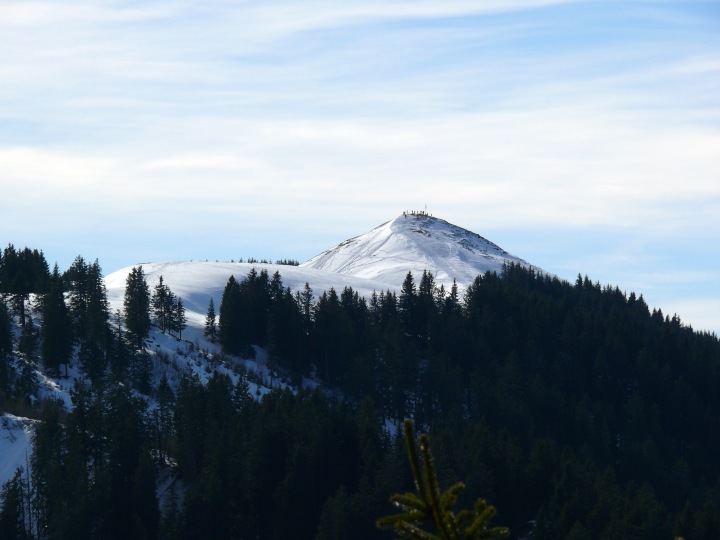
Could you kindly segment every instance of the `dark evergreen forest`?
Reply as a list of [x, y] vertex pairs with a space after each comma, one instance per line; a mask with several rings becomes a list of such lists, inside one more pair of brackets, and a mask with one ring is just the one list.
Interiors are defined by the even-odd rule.
[[[392, 538], [392, 533], [375, 528], [375, 520], [394, 511], [387, 498], [393, 493], [413, 490], [401, 429], [385, 427], [411, 417], [418, 431], [429, 433], [441, 486], [463, 480], [467, 486], [459, 504], [466, 507], [481, 496], [498, 509], [495, 523], [509, 527], [512, 538], [553, 539], [716, 539], [720, 537], [720, 346], [716, 335], [696, 332], [678, 319], [648, 308], [642, 297], [580, 277], [572, 284], [516, 265], [478, 277], [463, 294], [436, 286], [431, 274], [408, 275], [399, 293], [380, 291], [365, 299], [351, 289], [325, 291], [316, 298], [309, 284], [299, 292], [284, 287], [281, 275], [253, 269], [248, 275], [228, 278], [215, 327], [215, 305], [208, 305], [207, 337], [219, 341], [229, 363], [234, 355], [251, 356], [256, 345], [266, 349], [273, 367], [300, 386], [303, 379], [321, 382], [316, 388], [274, 390], [260, 399], [250, 393], [245, 376], [236, 382], [217, 372], [204, 385], [197, 376], [185, 374], [176, 387], [148, 379], [150, 358], [144, 345], [151, 324], [171, 331], [177, 302], [163, 303], [172, 291], [148, 289], [140, 268], [129, 275], [124, 312], [110, 316], [98, 264], [78, 258], [67, 272], [49, 271], [41, 252], [6, 248], [0, 261], [0, 403], [5, 410], [39, 418], [29, 480], [22, 471], [2, 488], [1, 538], [248, 538], [349, 539]], [[51, 401], [31, 403], [33, 364], [61, 373], [75, 354], [87, 377], [74, 391], [71, 413]], [[155, 487], [171, 471], [178, 477], [176, 496], [159, 504]], [[25, 308], [31, 294], [37, 296], [43, 324], [35, 324]]]

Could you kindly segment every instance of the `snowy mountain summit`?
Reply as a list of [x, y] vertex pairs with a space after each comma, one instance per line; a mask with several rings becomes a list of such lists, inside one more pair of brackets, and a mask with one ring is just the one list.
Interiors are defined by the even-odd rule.
[[333, 272], [338, 274], [357, 277], [399, 286], [410, 270], [417, 281], [424, 270], [431, 272], [438, 284], [450, 285], [455, 278], [460, 285], [468, 286], [477, 275], [490, 271], [500, 271], [505, 263], [513, 263], [531, 267], [526, 261], [508, 253], [495, 244], [475, 233], [423, 212], [406, 212], [362, 235], [349, 239], [303, 263], [301, 267]]
[[[333, 287], [338, 291], [348, 286], [367, 298], [375, 291], [393, 290], [398, 292], [408, 272], [412, 272], [417, 284], [425, 269], [433, 274], [436, 284], [449, 288], [455, 278], [461, 290], [470, 285], [477, 275], [490, 271], [500, 272], [504, 263], [513, 263], [531, 267], [527, 262], [508, 253], [493, 243], [477, 234], [421, 212], [402, 214], [393, 220], [383, 224], [363, 235], [347, 240], [298, 266], [258, 263], [214, 262], [151, 262], [142, 264], [147, 283], [152, 288], [157, 285], [161, 276], [172, 291], [183, 299], [188, 325], [184, 335], [190, 340], [201, 337], [209, 299], [213, 298], [214, 306], [221, 306], [223, 290], [231, 275], [242, 280], [252, 269], [265, 270], [271, 275], [278, 271], [285, 286], [299, 292], [307, 282], [317, 296]], [[105, 281], [112, 312], [118, 310], [122, 311], [126, 280], [133, 267], [125, 267], [106, 276]]]

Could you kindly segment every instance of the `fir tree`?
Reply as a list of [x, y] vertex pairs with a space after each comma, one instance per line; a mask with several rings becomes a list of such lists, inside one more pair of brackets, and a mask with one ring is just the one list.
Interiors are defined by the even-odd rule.
[[182, 339], [182, 333], [186, 326], [187, 321], [184, 304], [183, 303], [182, 298], [178, 297], [173, 303], [170, 321], [170, 331], [175, 334], [178, 339]]
[[97, 259], [91, 264], [86, 263], [82, 257], [78, 256], [63, 277], [63, 282], [68, 285], [70, 314], [73, 322], [74, 335], [79, 347], [79, 359], [81, 367], [92, 380], [99, 378], [105, 371], [107, 364], [107, 350], [110, 341], [109, 318], [109, 305], [101, 268]]
[[418, 325], [417, 306], [418, 300], [416, 287], [412, 273], [408, 272], [403, 282], [400, 295], [398, 301], [398, 307], [402, 323], [406, 334], [413, 336], [417, 336], [418, 332]]
[[35, 494], [34, 508], [38, 523], [38, 530], [47, 531], [49, 537], [62, 537], [62, 523], [65, 517], [64, 502], [66, 478], [64, 466], [64, 457], [67, 449], [65, 430], [60, 421], [60, 403], [53, 400], [48, 400], [43, 403], [41, 414], [41, 421], [36, 428], [33, 437], [33, 452], [31, 456], [32, 483]]
[[15, 383], [15, 391], [17, 396], [25, 400], [29, 403], [31, 396], [35, 394], [38, 382], [37, 373], [37, 358], [39, 342], [39, 333], [32, 317], [28, 314], [25, 326], [23, 328], [18, 343], [18, 351], [21, 355], [19, 362], [19, 372], [18, 377]]
[[242, 300], [240, 286], [233, 276], [230, 276], [223, 292], [219, 313], [219, 321], [218, 326], [219, 340], [222, 347], [223, 351], [229, 354], [239, 354], [247, 349], [251, 345], [242, 331], [241, 308]]
[[104, 350], [109, 335], [108, 328], [108, 324], [110, 316], [108, 299], [104, 280], [102, 276], [102, 270], [97, 259], [88, 267], [87, 298], [86, 332], [88, 340], [94, 343], [99, 349]]
[[11, 319], [5, 304], [0, 296], [0, 403], [2, 402], [2, 398], [8, 389], [10, 369], [10, 360], [13, 347], [13, 339], [11, 327]]
[[130, 379], [138, 391], [145, 395], [149, 395], [151, 389], [151, 378], [152, 362], [147, 351], [139, 349], [129, 352], [129, 367], [128, 372]]
[[87, 309], [89, 292], [88, 277], [88, 266], [82, 256], [77, 256], [63, 276], [63, 281], [69, 293], [69, 298], [70, 312], [72, 316], [75, 329], [76, 336], [84, 335], [85, 331], [85, 322], [87, 315]]
[[50, 281], [48, 292], [43, 296], [41, 303], [42, 315], [42, 355], [45, 366], [51, 373], [58, 373], [61, 364], [67, 365], [71, 356], [73, 344], [72, 327], [70, 317], [65, 303], [62, 284], [57, 265], [55, 265]]
[[153, 316], [153, 322], [163, 333], [170, 329], [171, 323], [173, 316], [173, 310], [175, 303], [175, 299], [174, 294], [164, 282], [162, 274], [159, 278], [158, 284], [154, 287], [151, 301]]
[[458, 313], [460, 305], [458, 287], [457, 282], [455, 278], [453, 278], [453, 282], [450, 293], [445, 300], [445, 309], [444, 307], [446, 313], [450, 312], [454, 313]]
[[0, 493], [0, 500], [2, 503], [0, 507], [0, 538], [18, 540], [29, 540], [33, 538], [31, 527], [29, 523], [30, 513], [30, 509], [28, 503], [29, 497], [26, 496], [25, 482], [23, 480], [23, 470], [18, 468], [13, 477], [4, 484]]
[[306, 281], [302, 292], [298, 294], [298, 301], [302, 317], [303, 325], [303, 332], [307, 337], [310, 333], [312, 325], [313, 307], [313, 291], [309, 284]]
[[213, 298], [211, 297], [209, 301], [205, 322], [204, 329], [204, 336], [208, 338], [210, 342], [214, 343], [216, 341], [217, 335], [216, 316]]
[[124, 319], [121, 311], [117, 309], [114, 318], [113, 330], [111, 333], [108, 358], [112, 374], [117, 380], [122, 381], [126, 379], [130, 355], [126, 341], [123, 336], [123, 329]]
[[144, 339], [148, 336], [150, 328], [150, 295], [149, 290], [142, 267], [133, 267], [127, 278], [124, 299], [124, 312], [126, 328], [131, 337], [134, 348], [138, 350], [142, 348]]
[[26, 303], [32, 293], [42, 294], [46, 291], [49, 275], [49, 268], [42, 251], [28, 249], [16, 250], [11, 243], [5, 249], [0, 257], [0, 293], [6, 293], [11, 295], [12, 305], [20, 320], [20, 325], [24, 327], [26, 322]]
[[157, 441], [158, 449], [161, 458], [167, 455], [167, 444], [174, 431], [173, 426], [173, 412], [175, 400], [175, 395], [171, 388], [164, 373], [158, 386], [156, 398], [158, 403], [158, 408], [155, 414], [155, 419], [157, 434]]

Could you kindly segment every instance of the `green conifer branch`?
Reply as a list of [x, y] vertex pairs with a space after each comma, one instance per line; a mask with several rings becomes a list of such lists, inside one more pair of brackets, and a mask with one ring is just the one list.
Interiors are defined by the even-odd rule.
[[[466, 485], [459, 481], [443, 493], [440, 489], [434, 460], [427, 435], [420, 435], [417, 443], [411, 421], [406, 419], [404, 423], [406, 446], [417, 493], [394, 494], [391, 498], [391, 502], [403, 509], [404, 513], [387, 516], [377, 520], [376, 525], [380, 528], [395, 530], [400, 537], [421, 540], [474, 540], [499, 538], [509, 536], [509, 530], [505, 527], [488, 527], [495, 514], [495, 507], [489, 506], [483, 498], [477, 500], [472, 511], [462, 510], [456, 515], [452, 509]], [[433, 528], [436, 534], [423, 529], [423, 525]], [[418, 454], [417, 445], [419, 443], [422, 465]]]
[[399, 506], [401, 506], [407, 510], [414, 509], [422, 512], [426, 511], [426, 504], [421, 500], [414, 494], [410, 493], [407, 493], [403, 495], [397, 494], [392, 497], [392, 502]]
[[422, 475], [415, 440], [414, 431], [410, 420], [406, 419], [404, 423], [405, 440], [414, 480], [417, 491], [423, 501], [427, 504], [431, 502], [426, 489], [423, 474]]

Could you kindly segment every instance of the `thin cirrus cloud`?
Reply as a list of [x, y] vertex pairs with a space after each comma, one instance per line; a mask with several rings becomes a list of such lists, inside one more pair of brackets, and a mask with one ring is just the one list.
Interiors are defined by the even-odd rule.
[[[177, 239], [157, 256], [222, 259], [239, 256], [237, 246], [273, 246], [274, 252], [253, 255], [305, 259], [345, 238], [359, 234], [407, 208], [430, 204], [435, 214], [485, 235], [530, 261], [570, 279], [578, 272], [597, 273], [596, 280], [671, 291], [678, 266], [698, 288], [682, 285], [683, 306], [700, 311], [700, 297], [720, 298], [702, 272], [720, 265], [714, 246], [720, 241], [720, 61], [720, 14], [712, 2], [631, 2], [539, 1], [236, 2], [11, 2], [0, 7], [0, 181], [5, 195], [0, 201], [0, 231], [17, 244], [33, 244], [65, 262], [77, 253], [70, 238], [87, 223], [85, 243], [109, 270], [136, 262], [126, 257], [149, 259], [170, 228]], [[193, 244], [212, 218], [223, 223], [217, 241]], [[648, 267], [668, 276], [666, 281], [648, 278]], [[683, 253], [675, 260], [659, 253], [660, 247]], [[43, 236], [42, 224], [54, 219], [52, 236]]]

